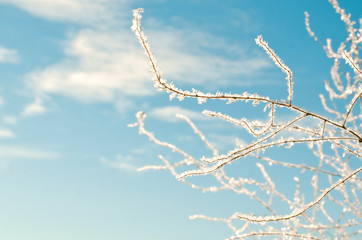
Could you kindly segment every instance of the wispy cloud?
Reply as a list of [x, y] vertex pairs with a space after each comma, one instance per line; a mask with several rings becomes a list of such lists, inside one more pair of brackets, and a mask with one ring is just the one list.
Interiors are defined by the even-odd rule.
[[225, 152], [225, 153], [235, 148], [238, 144], [244, 146], [248, 145], [248, 144], [244, 139], [243, 141], [242, 136], [237, 136], [239, 135], [233, 134], [227, 135], [219, 133], [211, 133], [206, 135], [209, 136], [209, 140], [213, 146], [221, 152]]
[[190, 110], [177, 106], [167, 106], [165, 107], [160, 107], [152, 109], [149, 113], [150, 116], [157, 119], [168, 122], [174, 122], [181, 121], [180, 119], [175, 116], [178, 114], [184, 115], [194, 121], [202, 121], [209, 120], [211, 119], [205, 116], [201, 113], [196, 111]]
[[22, 113], [23, 116], [30, 116], [42, 114], [46, 112], [46, 110], [44, 106], [43, 107], [42, 99], [38, 98], [37, 98], [31, 103], [26, 105]]
[[29, 148], [20, 146], [0, 146], [0, 159], [2, 160], [15, 159], [35, 159], [39, 160], [46, 159], [53, 159], [58, 157], [59, 155], [58, 153], [46, 150], [34, 149]]
[[17, 118], [18, 117], [9, 115], [5, 115], [2, 117], [2, 121], [7, 124], [11, 124], [13, 125], [17, 124]]
[[[33, 72], [27, 75], [27, 84], [38, 92], [47, 93], [54, 93], [64, 95], [84, 102], [103, 101], [115, 102], [120, 95], [125, 95], [142, 96], [154, 93], [151, 82], [149, 80], [150, 76], [147, 72], [147, 64], [145, 59], [137, 47], [129, 37], [125, 37], [117, 32], [101, 32], [97, 30], [85, 29], [71, 37], [65, 47], [65, 52], [68, 57], [62, 61], [39, 71]], [[149, 81], [149, 85], [144, 83]]]
[[122, 6], [128, 1], [118, 0], [53, 0], [49, 1], [39, 0], [0, 0], [0, 2], [12, 4], [38, 17], [41, 17], [50, 20], [55, 21], [59, 21], [74, 22], [82, 24], [92, 24], [100, 22], [111, 21], [116, 18], [117, 11], [117, 6]]
[[4, 48], [5, 47], [0, 46], [0, 63], [16, 63], [18, 62], [20, 58], [18, 52], [16, 50]]
[[[134, 97], [153, 95], [157, 93], [152, 86], [151, 75], [148, 71], [148, 63], [136, 41], [130, 32], [102, 31], [91, 29], [85, 29], [70, 37], [65, 47], [67, 58], [58, 63], [27, 75], [27, 82], [28, 86], [38, 92], [49, 94], [58, 94], [73, 98], [80, 101], [89, 102], [99, 101], [116, 102], [125, 96]], [[191, 38], [185, 40], [186, 31], [182, 33], [169, 29], [164, 32], [155, 35], [155, 49], [162, 69], [168, 79], [177, 81], [178, 84], [191, 83], [198, 86], [206, 84], [212, 88], [226, 84], [230, 79], [240, 75], [249, 75], [253, 72], [269, 66], [270, 62], [263, 57], [244, 59], [240, 58], [235, 60], [210, 54], [196, 49], [201, 48], [201, 43], [193, 50], [186, 46], [197, 39], [209, 38], [213, 44], [222, 40], [197, 34]], [[232, 46], [225, 47], [227, 51], [231, 51]], [[245, 81], [237, 84], [253, 84]], [[181, 38], [184, 42], [180, 45]]]
[[248, 50], [251, 47], [247, 44], [239, 46], [227, 41], [221, 37], [216, 36], [206, 32], [197, 31], [193, 29], [176, 29], [160, 23], [158, 24], [152, 24], [153, 28], [146, 32], [150, 37], [150, 41], [152, 48], [166, 79], [174, 81], [181, 84], [186, 83], [196, 86], [205, 86], [210, 89], [217, 87], [228, 85], [249, 85], [258, 84], [253, 74], [259, 73], [273, 64], [263, 55], [256, 51]]
[[11, 130], [5, 129], [0, 129], [0, 138], [11, 138], [15, 137], [15, 135]]
[[134, 157], [129, 155], [124, 155], [118, 154], [115, 161], [112, 161], [104, 157], [101, 157], [100, 160], [101, 163], [109, 167], [114, 168], [121, 170], [132, 172], [136, 172], [138, 168], [138, 166], [134, 165], [133, 160], [134, 162]]

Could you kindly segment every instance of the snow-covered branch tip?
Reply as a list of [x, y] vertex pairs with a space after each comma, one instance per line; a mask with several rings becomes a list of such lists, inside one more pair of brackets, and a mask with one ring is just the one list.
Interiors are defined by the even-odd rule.
[[135, 34], [139, 41], [142, 47], [144, 48], [146, 56], [149, 58], [149, 61], [151, 65], [151, 70], [154, 74], [155, 75], [154, 82], [155, 80], [155, 85], [161, 89], [165, 89], [165, 81], [161, 78], [161, 74], [157, 66], [156, 61], [152, 53], [149, 45], [147, 41], [147, 37], [144, 34], [141, 28], [141, 22], [142, 14], [145, 10], [143, 8], [140, 8], [133, 10], [133, 14], [134, 18], [133, 19], [133, 23], [131, 29]]
[[260, 34], [255, 40], [256, 44], [263, 48], [276, 65], [287, 75], [286, 80], [287, 78], [288, 94], [288, 101], [290, 106], [292, 104], [293, 92], [292, 72], [289, 68], [289, 67], [284, 64], [283, 62], [277, 55], [274, 51], [275, 50], [271, 49], [266, 41], [265, 42]]

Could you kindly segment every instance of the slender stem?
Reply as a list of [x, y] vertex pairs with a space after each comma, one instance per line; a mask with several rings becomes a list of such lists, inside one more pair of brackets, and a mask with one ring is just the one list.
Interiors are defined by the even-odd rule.
[[354, 97], [350, 106], [347, 112], [344, 120], [342, 125], [345, 127], [348, 117], [357, 101], [360, 97], [362, 94], [362, 90], [359, 94]]
[[250, 216], [240, 215], [238, 217], [245, 220], [253, 222], [267, 222], [276, 221], [289, 220], [298, 216], [302, 214], [317, 204], [328, 194], [334, 189], [345, 182], [352, 177], [362, 171], [362, 167], [359, 168], [352, 173], [341, 180], [330, 187], [325, 191], [316, 199], [312, 202], [309, 203], [306, 207], [301, 210], [296, 212], [289, 215], [278, 217], [271, 217], [255, 218]]

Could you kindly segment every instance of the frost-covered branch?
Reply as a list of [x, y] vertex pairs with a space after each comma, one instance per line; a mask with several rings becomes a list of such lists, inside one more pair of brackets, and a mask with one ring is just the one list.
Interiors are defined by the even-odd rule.
[[155, 87], [167, 92], [170, 93], [170, 100], [178, 96], [180, 100], [186, 97], [193, 98], [197, 98], [198, 103], [203, 103], [209, 99], [227, 100], [228, 103], [239, 100], [240, 101], [252, 101], [255, 106], [261, 102], [268, 103], [281, 107], [285, 107], [303, 114], [326, 121], [326, 123], [333, 125], [346, 131], [358, 138], [359, 141], [362, 142], [362, 136], [351, 129], [348, 128], [327, 118], [303, 109], [291, 104], [292, 96], [292, 73], [290, 70], [280, 59], [262, 38], [260, 35], [256, 40], [257, 43], [264, 48], [278, 66], [287, 74], [288, 84], [288, 90], [289, 94], [288, 99], [289, 103], [281, 102], [276, 100], [272, 100], [267, 97], [263, 97], [256, 94], [250, 94], [246, 92], [242, 94], [232, 94], [217, 92], [216, 94], [208, 93], [204, 93], [195, 89], [191, 91], [178, 89], [173, 83], [169, 83], [164, 79], [162, 78], [154, 57], [147, 42], [147, 38], [142, 31], [140, 21], [142, 17], [141, 14], [144, 11], [141, 8], [133, 11], [134, 16], [132, 28], [139, 40], [141, 45], [145, 50], [145, 52], [149, 59], [154, 77]]
[[274, 62], [282, 71], [286, 73], [287, 77], [286, 76], [288, 87], [288, 97], [289, 105], [291, 106], [293, 94], [293, 90], [292, 85], [293, 85], [292, 78], [292, 72], [289, 68], [289, 67], [285, 65], [281, 59], [277, 56], [273, 49], [271, 49], [266, 41], [265, 42], [260, 34], [255, 40], [256, 43], [263, 48], [270, 57]]
[[[235, 235], [228, 239], [242, 239], [250, 237], [274, 237], [280, 239], [348, 239], [361, 236], [362, 231], [357, 229], [361, 224], [362, 212], [361, 199], [362, 181], [360, 177], [362, 156], [362, 80], [360, 52], [362, 48], [362, 19], [359, 20], [360, 28], [355, 28], [356, 22], [352, 21], [352, 17], [341, 8], [336, 0], [329, 1], [345, 25], [347, 34], [345, 41], [341, 42], [336, 50], [332, 48], [332, 39], [327, 39], [324, 46], [311, 29], [309, 15], [305, 11], [305, 23], [308, 34], [323, 47], [327, 57], [333, 59], [330, 81], [325, 81], [325, 93], [319, 95], [324, 112], [316, 113], [297, 106], [293, 97], [293, 80], [293, 73], [263, 38], [259, 36], [254, 40], [286, 75], [288, 96], [286, 100], [279, 100], [246, 92], [239, 94], [217, 92], [213, 93], [205, 93], [195, 89], [183, 90], [162, 78], [161, 72], [141, 27], [141, 15], [143, 9], [135, 9], [132, 28], [146, 54], [150, 64], [155, 88], [168, 93], [171, 100], [177, 97], [180, 101], [186, 98], [195, 98], [200, 104], [212, 99], [225, 101], [229, 104], [239, 101], [245, 104], [251, 102], [253, 106], [263, 105], [265, 118], [257, 120], [246, 117], [238, 118], [226, 113], [209, 110], [203, 110], [204, 115], [222, 120], [235, 127], [235, 133], [241, 135], [246, 131], [251, 139], [248, 143], [237, 142], [234, 149], [220, 153], [202, 131], [187, 116], [176, 116], [187, 122], [193, 131], [211, 151], [201, 157], [195, 157], [172, 144], [158, 139], [155, 135], [144, 128], [146, 115], [143, 111], [136, 114], [137, 122], [129, 126], [139, 128], [139, 133], [147, 136], [151, 141], [177, 155], [174, 159], [160, 155], [161, 165], [150, 165], [140, 168], [139, 171], [152, 170], [169, 170], [175, 178], [195, 189], [205, 192], [231, 191], [236, 194], [247, 196], [250, 201], [245, 205], [254, 203], [263, 209], [263, 214], [255, 214], [242, 206], [234, 206], [242, 209], [225, 218], [213, 217], [198, 214], [190, 216], [190, 219], [202, 219], [226, 223]], [[237, 167], [247, 165], [246, 161], [255, 167], [255, 177], [238, 176]], [[194, 179], [210, 176], [217, 181], [207, 186], [196, 184]], [[282, 108], [289, 112], [291, 117], [288, 121], [278, 112]], [[288, 190], [277, 184], [281, 179], [288, 184]], [[282, 154], [274, 154], [278, 149]]]
[[294, 212], [289, 215], [283, 216], [262, 217], [255, 217], [244, 215], [238, 215], [239, 218], [244, 219], [248, 221], [255, 222], [261, 222], [280, 221], [289, 220], [298, 216], [302, 214], [312, 207], [319, 203], [327, 194], [337, 187], [345, 182], [352, 177], [358, 173], [362, 171], [362, 168], [359, 168], [351, 174], [334, 184], [323, 192], [318, 198], [306, 205], [303, 209], [299, 210], [295, 210]]

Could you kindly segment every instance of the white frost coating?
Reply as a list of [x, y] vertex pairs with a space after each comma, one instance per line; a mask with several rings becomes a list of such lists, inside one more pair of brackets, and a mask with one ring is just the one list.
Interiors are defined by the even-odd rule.
[[273, 49], [271, 49], [266, 41], [265, 42], [260, 34], [255, 40], [256, 43], [263, 48], [277, 66], [287, 75], [286, 80], [287, 78], [288, 94], [288, 99], [290, 106], [292, 101], [293, 95], [293, 87], [292, 76], [292, 72], [289, 68], [289, 67], [285, 65], [281, 59], [277, 56]]
[[[172, 153], [180, 155], [170, 160], [160, 154], [159, 158], [164, 164], [146, 166], [138, 170], [169, 170], [175, 178], [195, 189], [205, 192], [215, 192], [226, 190], [245, 196], [260, 206], [261, 215], [236, 212], [229, 217], [221, 218], [202, 215], [194, 215], [189, 218], [223, 222], [231, 229], [234, 235], [228, 239], [242, 239], [250, 237], [284, 239], [339, 239], [362, 238], [361, 221], [362, 214], [360, 200], [362, 185], [360, 177], [361, 168], [353, 169], [362, 160], [362, 105], [360, 101], [362, 94], [361, 67], [362, 19], [359, 20], [360, 28], [356, 29], [350, 15], [340, 8], [336, 0], [329, 0], [345, 25], [348, 36], [336, 49], [332, 49], [332, 39], [327, 39], [324, 46], [310, 27], [309, 13], [305, 12], [305, 22], [308, 33], [316, 41], [322, 45], [327, 57], [333, 60], [331, 68], [331, 81], [325, 81], [326, 95], [320, 94], [321, 104], [326, 112], [318, 114], [294, 105], [292, 73], [261, 36], [257, 36], [256, 43], [263, 48], [274, 62], [287, 75], [288, 96], [287, 101], [273, 100], [266, 96], [245, 92], [238, 94], [217, 92], [213, 93], [205, 93], [195, 89], [190, 90], [182, 90], [163, 79], [140, 24], [142, 9], [135, 10], [132, 29], [140, 42], [150, 63], [155, 87], [169, 94], [170, 99], [196, 98], [199, 104], [211, 99], [222, 100], [227, 104], [238, 102], [250, 103], [254, 106], [262, 105], [263, 120], [252, 120], [246, 117], [237, 118], [230, 114], [204, 110], [203, 114], [223, 120], [236, 126], [235, 134], [243, 134], [244, 128], [252, 139], [247, 143], [236, 142], [236, 147], [221, 155], [195, 124], [185, 117], [179, 116], [187, 122], [210, 150], [200, 158], [196, 158], [170, 143], [158, 140], [155, 135], [144, 128], [145, 113], [141, 112], [137, 113], [137, 122], [128, 126], [138, 127], [139, 133], [148, 136], [155, 144], [168, 148]], [[244, 167], [243, 162], [254, 161], [257, 175], [255, 179], [238, 174], [250, 169], [233, 169], [231, 177], [229, 171], [235, 165], [231, 165], [237, 161]], [[212, 176], [217, 183], [206, 186], [200, 186], [192, 182], [195, 177], [200, 177], [204, 175]], [[288, 154], [288, 158], [275, 159], [268, 157], [270, 149]], [[301, 149], [301, 145], [305, 145], [304, 150], [311, 153], [304, 155], [294, 149]], [[348, 64], [347, 69], [340, 67], [343, 60]], [[222, 141], [232, 141], [232, 137], [225, 136]], [[280, 187], [275, 183], [284, 181], [286, 186]], [[249, 210], [240, 205], [236, 209]], [[335, 209], [334, 214], [329, 213], [329, 209]], [[281, 115], [287, 111], [290, 115]], [[313, 153], [316, 159], [310, 159]], [[221, 202], [219, 206], [229, 203]], [[237, 110], [244, 111], [238, 106]]]
[[346, 62], [346, 64], [350, 65], [350, 66], [354, 71], [358, 77], [362, 78], [362, 72], [359, 67], [357, 62], [345, 51], [343, 51], [343, 56]]

